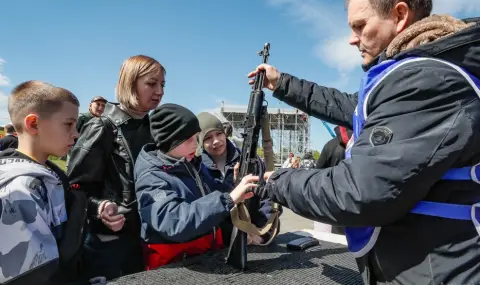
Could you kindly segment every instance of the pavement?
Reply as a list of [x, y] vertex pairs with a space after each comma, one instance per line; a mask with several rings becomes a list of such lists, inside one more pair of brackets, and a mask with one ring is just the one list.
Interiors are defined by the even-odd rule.
[[280, 218], [281, 224], [280, 229], [280, 233], [292, 232], [304, 230], [312, 230], [314, 226], [313, 221], [302, 217], [292, 212], [291, 210], [284, 207], [283, 209], [283, 213]]

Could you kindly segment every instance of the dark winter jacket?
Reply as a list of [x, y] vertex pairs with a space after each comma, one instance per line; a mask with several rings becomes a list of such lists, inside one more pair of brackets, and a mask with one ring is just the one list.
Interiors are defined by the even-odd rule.
[[[448, 169], [473, 166], [480, 162], [480, 94], [457, 69], [447, 64], [432, 60], [423, 60], [408, 63], [397, 68], [372, 89], [365, 109], [358, 111], [368, 113], [366, 123], [351, 150], [351, 159], [342, 160], [337, 166], [320, 170], [282, 169], [273, 174], [267, 186], [267, 191], [272, 199], [306, 217], [325, 223], [350, 226], [374, 226], [382, 228], [375, 245], [367, 255], [356, 260], [367, 284], [477, 284], [480, 279], [480, 238], [471, 220], [457, 220], [409, 213], [419, 201], [428, 201], [469, 205], [479, 202], [479, 185], [472, 181], [455, 181], [441, 180]], [[346, 94], [334, 89], [320, 86], [283, 73], [274, 92], [275, 97], [311, 115], [352, 129], [352, 118], [357, 102], [357, 94]], [[449, 36], [394, 55], [394, 60], [412, 57], [424, 57], [444, 60], [461, 67], [480, 80], [480, 24], [476, 25]], [[389, 130], [389, 136], [381, 135], [381, 130]], [[383, 53], [378, 59], [379, 63], [386, 59]]]
[[141, 237], [147, 243], [163, 244], [174, 243], [184, 243], [213, 232], [214, 228], [219, 226], [222, 222], [230, 217], [230, 210], [235, 206], [229, 194], [229, 188], [215, 181], [209, 174], [205, 166], [201, 162], [201, 158], [196, 158], [190, 162], [183, 160], [176, 160], [156, 151], [154, 144], [147, 144], [139, 155], [135, 168], [135, 185], [141, 222]]

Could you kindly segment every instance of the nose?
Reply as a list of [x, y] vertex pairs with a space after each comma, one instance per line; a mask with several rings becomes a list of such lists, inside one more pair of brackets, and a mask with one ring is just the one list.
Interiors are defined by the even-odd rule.
[[72, 132], [72, 136], [75, 140], [76, 139], [79, 137], [79, 133], [76, 128], [75, 126], [73, 133]]
[[155, 94], [161, 96], [165, 95], [164, 94], [164, 86], [163, 86], [160, 84], [159, 84], [155, 91]]
[[352, 31], [349, 39], [349, 44], [353, 46], [359, 46], [360, 42], [360, 40], [358, 36]]

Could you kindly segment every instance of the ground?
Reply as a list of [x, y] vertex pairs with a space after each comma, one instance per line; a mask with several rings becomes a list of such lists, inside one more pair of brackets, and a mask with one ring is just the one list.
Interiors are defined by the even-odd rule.
[[290, 210], [286, 208], [283, 208], [283, 213], [281, 217], [280, 218], [281, 222], [281, 226], [280, 233], [282, 233], [298, 231], [306, 229], [313, 229], [313, 221], [304, 218], [294, 213]]

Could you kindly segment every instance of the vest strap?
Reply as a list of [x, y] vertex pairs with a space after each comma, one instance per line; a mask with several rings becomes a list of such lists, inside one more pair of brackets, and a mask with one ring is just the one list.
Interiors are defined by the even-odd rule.
[[480, 184], [480, 169], [479, 164], [470, 167], [454, 168], [449, 170], [443, 175], [442, 180], [462, 180], [473, 181], [479, 184]]
[[424, 201], [420, 201], [409, 213], [419, 214], [438, 217], [451, 219], [464, 220], [472, 220], [471, 211], [473, 206], [469, 205], [464, 205], [445, 203], [434, 202]]

